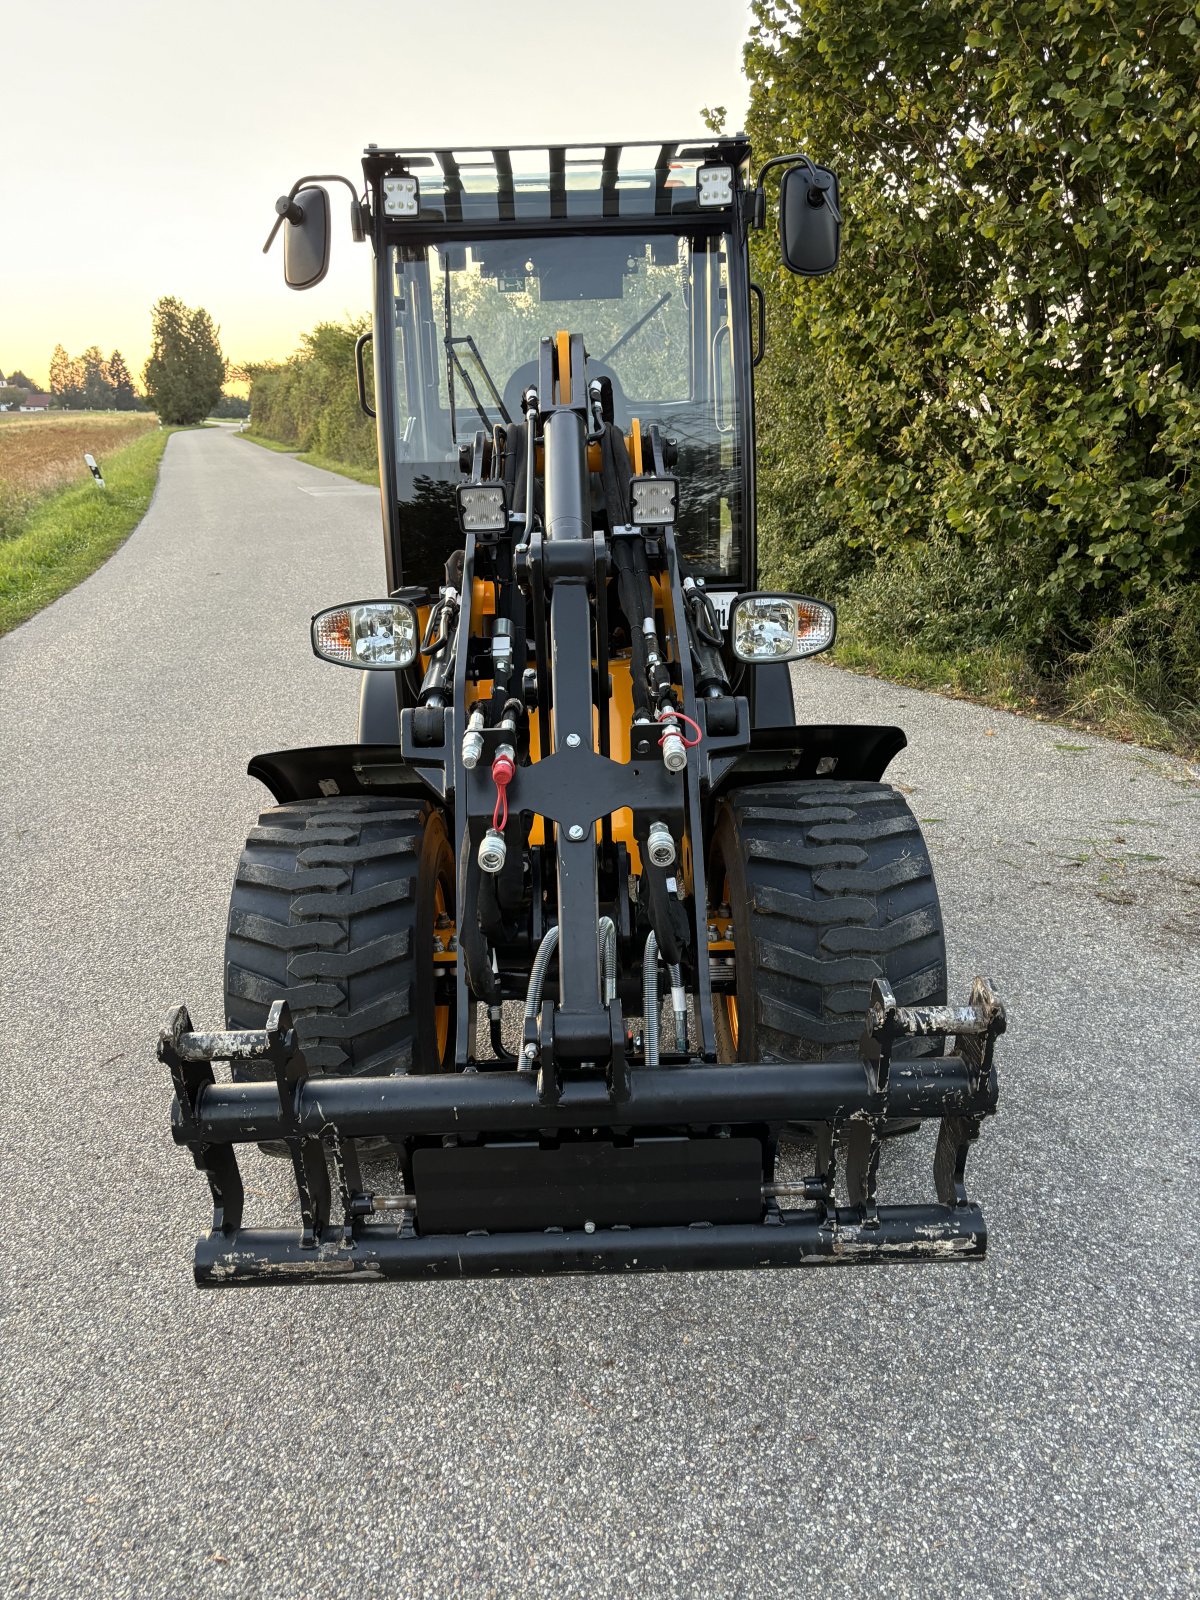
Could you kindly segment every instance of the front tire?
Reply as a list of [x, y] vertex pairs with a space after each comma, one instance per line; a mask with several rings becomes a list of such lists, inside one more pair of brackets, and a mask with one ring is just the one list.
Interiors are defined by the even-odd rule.
[[[855, 1053], [869, 1002], [872, 978], [886, 977], [901, 1004], [945, 1004], [946, 964], [940, 904], [920, 827], [901, 794], [884, 783], [820, 780], [735, 790], [719, 807], [709, 867], [709, 899], [728, 905], [733, 929], [736, 994], [714, 997], [718, 1051], [724, 1061], [822, 1060]], [[904, 1040], [896, 1055], [940, 1053], [940, 1042]]]
[[[287, 999], [308, 1065], [315, 1072], [370, 1075], [444, 1070], [454, 1059], [453, 1007], [438, 1004], [432, 946], [439, 914], [453, 917], [455, 878], [445, 819], [434, 806], [393, 799], [356, 796], [294, 802], [263, 811], [242, 852], [231, 896], [225, 951], [225, 1021], [229, 1029], [262, 1028], [273, 1000]], [[234, 1074], [240, 1081], [270, 1079], [270, 1068], [239, 1063]]]

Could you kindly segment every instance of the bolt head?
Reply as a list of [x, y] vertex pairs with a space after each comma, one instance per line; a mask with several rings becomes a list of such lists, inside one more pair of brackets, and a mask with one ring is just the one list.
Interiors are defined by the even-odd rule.
[[566, 736], [565, 742], [568, 747], [573, 748], [577, 748], [581, 742], [580, 736], [576, 733], [571, 733]]
[[534, 1043], [529, 1043], [524, 1046], [523, 1053], [526, 1059], [530, 1061], [536, 1060], [538, 1053], [537, 1047]]
[[583, 826], [577, 824], [571, 826], [568, 830], [568, 835], [571, 840], [576, 841], [581, 841], [585, 836], [585, 830]]

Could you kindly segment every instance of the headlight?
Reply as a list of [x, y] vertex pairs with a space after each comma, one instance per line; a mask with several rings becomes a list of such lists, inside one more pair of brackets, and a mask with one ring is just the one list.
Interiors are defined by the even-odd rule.
[[415, 607], [408, 603], [392, 600], [353, 603], [328, 609], [313, 616], [311, 628], [312, 646], [317, 656], [332, 663], [360, 669], [393, 670], [408, 667], [417, 657], [419, 641], [418, 620]]
[[732, 605], [730, 617], [730, 637], [734, 655], [743, 662], [758, 663], [798, 659], [821, 652], [833, 643], [836, 630], [836, 617], [833, 608], [825, 603], [802, 596], [756, 593], [740, 596]]

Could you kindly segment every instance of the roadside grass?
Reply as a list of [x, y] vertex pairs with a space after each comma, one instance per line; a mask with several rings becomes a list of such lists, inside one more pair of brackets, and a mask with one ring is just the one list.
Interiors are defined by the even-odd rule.
[[91, 574], [122, 544], [144, 516], [155, 490], [162, 455], [172, 429], [155, 427], [122, 448], [105, 455], [101, 462], [106, 488], [100, 491], [91, 480], [37, 500], [13, 533], [0, 540], [0, 635], [12, 630]]
[[294, 459], [374, 487], [378, 485], [379, 479], [377, 470], [331, 459], [316, 452], [303, 452], [296, 450], [294, 446], [288, 445], [251, 431], [235, 434], [236, 437], [270, 450], [291, 455]]
[[839, 615], [839, 639], [828, 658], [832, 664], [857, 673], [1088, 731], [1120, 741], [1172, 753], [1192, 762], [1200, 758], [1200, 702], [1168, 694], [1132, 653], [1115, 649], [1090, 652], [1057, 678], [1042, 677], [1022, 654], [998, 648], [939, 652], [913, 642], [879, 641], [855, 630], [852, 613]]

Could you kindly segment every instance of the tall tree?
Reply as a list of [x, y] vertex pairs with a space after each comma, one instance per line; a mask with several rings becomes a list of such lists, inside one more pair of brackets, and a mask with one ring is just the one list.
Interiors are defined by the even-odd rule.
[[83, 401], [87, 409], [112, 409], [114, 404], [113, 388], [106, 375], [106, 366], [101, 350], [97, 345], [87, 349], [81, 358], [83, 369]]
[[106, 365], [106, 376], [113, 393], [113, 404], [117, 410], [133, 410], [138, 408], [138, 398], [135, 391], [131, 375], [120, 351], [114, 349]]
[[60, 344], [55, 347], [50, 364], [50, 377], [51, 393], [58, 405], [67, 409], [79, 409], [84, 405], [83, 392], [84, 375], [82, 362], [69, 356], [64, 347]]
[[200, 422], [210, 413], [220, 396], [226, 368], [220, 348], [217, 329], [205, 308], [189, 308], [174, 297], [164, 296], [156, 304], [152, 312], [152, 350], [143, 374], [147, 395], [163, 422], [184, 425]]

